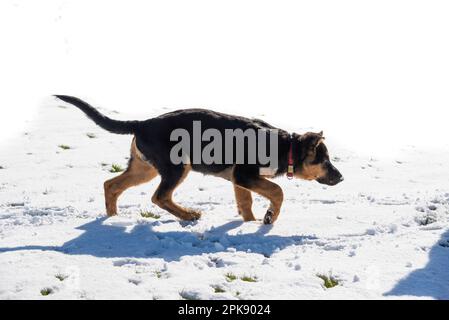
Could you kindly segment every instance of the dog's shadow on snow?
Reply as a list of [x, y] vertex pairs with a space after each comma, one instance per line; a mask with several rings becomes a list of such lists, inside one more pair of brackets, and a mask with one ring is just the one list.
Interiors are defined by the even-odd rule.
[[412, 296], [429, 297], [437, 299], [449, 299], [449, 231], [446, 231], [441, 238], [431, 249], [429, 253], [429, 260], [425, 267], [417, 270], [413, 271], [404, 278], [399, 281], [389, 292], [385, 293], [386, 296], [401, 296], [408, 295]]
[[188, 229], [191, 223], [181, 223], [187, 231], [157, 231], [154, 227], [174, 221], [157, 221], [150, 223], [139, 223], [131, 228], [123, 224], [117, 223], [109, 223], [106, 218], [100, 218], [76, 228], [85, 232], [60, 246], [27, 246], [4, 248], [0, 248], [0, 253], [5, 252], [29, 250], [56, 251], [71, 255], [88, 255], [106, 258], [160, 258], [168, 262], [178, 260], [184, 256], [230, 251], [250, 252], [262, 254], [267, 257], [280, 250], [292, 245], [302, 244], [304, 240], [317, 239], [312, 236], [281, 236], [268, 234], [272, 227], [271, 225], [263, 225], [254, 233], [238, 234], [228, 234], [229, 231], [242, 225], [243, 221], [232, 221], [203, 233], [197, 233]]

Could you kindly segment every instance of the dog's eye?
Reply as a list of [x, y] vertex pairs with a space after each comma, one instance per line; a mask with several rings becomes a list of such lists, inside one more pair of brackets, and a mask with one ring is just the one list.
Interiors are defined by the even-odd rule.
[[308, 154], [312, 156], [315, 156], [317, 151], [318, 150], [314, 147], [310, 147], [308, 151]]

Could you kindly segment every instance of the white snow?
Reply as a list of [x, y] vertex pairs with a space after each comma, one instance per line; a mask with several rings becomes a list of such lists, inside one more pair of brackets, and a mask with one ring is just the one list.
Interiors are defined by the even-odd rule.
[[[224, 3], [207, 0], [134, 1], [116, 0], [79, 1], [73, 0], [1, 0], [0, 5], [0, 299], [282, 299], [390, 299], [394, 298], [449, 299], [449, 150], [448, 146], [449, 64], [449, 4], [444, 1], [293, 1], [229, 0]], [[271, 227], [259, 222], [243, 223], [237, 213], [231, 183], [192, 172], [175, 193], [177, 202], [205, 212], [198, 222], [184, 223], [150, 203], [160, 178], [125, 193], [119, 201], [120, 215], [107, 219], [104, 213], [103, 182], [116, 175], [108, 171], [113, 163], [125, 167], [132, 137], [114, 135], [98, 128], [78, 110], [48, 97], [55, 93], [79, 96], [116, 119], [144, 119], [179, 108], [200, 107], [262, 119], [290, 131], [323, 131], [335, 166], [342, 171], [346, 181], [332, 188], [311, 182], [277, 178], [284, 191], [285, 200], [279, 220]], [[262, 219], [268, 201], [255, 196], [254, 206], [257, 217]], [[340, 282], [336, 287], [326, 289], [318, 275], [332, 276]], [[160, 215], [159, 219], [141, 217], [141, 210]]]
[[[112, 162], [126, 166], [131, 137], [110, 134], [97, 127], [78, 110], [50, 98], [40, 110], [38, 118], [27, 131], [1, 150], [0, 193], [0, 299], [7, 299], [110, 299], [261, 299], [341, 298], [345, 299], [422, 298], [449, 299], [448, 252], [449, 183], [447, 179], [449, 152], [432, 153], [411, 147], [401, 148], [401, 159], [360, 156], [329, 138], [327, 143], [336, 165], [345, 176], [345, 181], [334, 187], [326, 187], [317, 183], [281, 178], [275, 180], [284, 188], [285, 200], [279, 220], [272, 226], [263, 225], [261, 221], [243, 223], [236, 211], [231, 184], [224, 180], [192, 173], [176, 191], [174, 199], [186, 206], [199, 209], [205, 213], [198, 222], [182, 222], [152, 204], [150, 198], [158, 183], [158, 178], [148, 184], [127, 191], [120, 200], [120, 215], [110, 218], [104, 216], [102, 182], [115, 175], [108, 171]], [[326, 290], [318, 274], [331, 276], [340, 281], [338, 286]], [[255, 197], [255, 212], [260, 219], [267, 205], [266, 199]], [[140, 215], [142, 209], [160, 215], [160, 219], [144, 218]], [[102, 110], [117, 119], [127, 116]], [[60, 149], [61, 144], [71, 146], [68, 150]], [[97, 138], [89, 138], [86, 133], [94, 133]], [[229, 280], [228, 274], [236, 276], [236, 280]], [[255, 281], [243, 281], [246, 276]], [[146, 116], [157, 115], [158, 110]], [[52, 291], [44, 296], [42, 292]]]

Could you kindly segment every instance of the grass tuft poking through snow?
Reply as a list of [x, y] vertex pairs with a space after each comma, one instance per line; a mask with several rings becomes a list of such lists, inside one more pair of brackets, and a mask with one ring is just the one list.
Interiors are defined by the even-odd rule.
[[224, 275], [226, 276], [225, 277], [228, 282], [231, 282], [236, 280], [239, 279], [242, 281], [247, 282], [257, 282], [257, 278], [256, 277], [248, 276], [245, 275], [239, 278], [234, 274], [232, 273], [228, 273]]
[[240, 278], [242, 281], [247, 282], [257, 282], [257, 278], [255, 277], [248, 276], [244, 276]]
[[157, 214], [151, 212], [147, 210], [142, 210], [141, 209], [140, 214], [143, 218], [148, 218], [159, 219], [161, 216]]
[[121, 165], [116, 164], [112, 164], [111, 169], [109, 171], [112, 173], [119, 173], [124, 171], [123, 167], [119, 166]]
[[53, 293], [53, 289], [49, 288], [43, 288], [40, 292], [42, 296], [47, 296]]
[[237, 278], [237, 276], [231, 273], [227, 273], [226, 275], [225, 273], [225, 277], [228, 282], [231, 282], [236, 280]]
[[330, 289], [328, 288], [332, 288], [338, 285], [339, 285], [339, 281], [333, 277], [332, 276], [328, 276], [323, 274], [317, 274], [317, 278], [318, 277], [324, 281], [324, 287]]
[[63, 274], [56, 274], [55, 277], [56, 278], [61, 281], [63, 281], [68, 278], [68, 276]]
[[69, 150], [72, 148], [70, 146], [63, 144], [62, 144], [58, 146], [60, 149], [65, 150]]
[[215, 286], [214, 289], [214, 293], [224, 293], [226, 292], [223, 288], [219, 286]]

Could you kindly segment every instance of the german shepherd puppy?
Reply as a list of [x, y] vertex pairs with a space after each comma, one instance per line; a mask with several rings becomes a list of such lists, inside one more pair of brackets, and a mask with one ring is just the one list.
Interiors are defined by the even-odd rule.
[[[181, 206], [175, 203], [172, 198], [173, 190], [182, 183], [190, 170], [221, 177], [233, 183], [238, 210], [244, 221], [254, 221], [255, 217], [252, 211], [252, 191], [270, 200], [270, 205], [263, 220], [265, 224], [271, 224], [278, 218], [283, 200], [283, 192], [279, 186], [268, 179], [286, 174], [290, 177], [316, 181], [328, 185], [335, 185], [343, 180], [342, 175], [331, 163], [322, 132], [318, 133], [308, 132], [304, 134], [290, 133], [276, 128], [261, 120], [229, 115], [205, 109], [189, 109], [170, 112], [145, 121], [121, 121], [110, 119], [85, 102], [75, 97], [63, 95], [55, 95], [60, 99], [77, 107], [98, 125], [108, 131], [117, 134], [133, 134], [129, 166], [123, 174], [104, 183], [106, 208], [108, 216], [117, 215], [117, 199], [126, 189], [149, 181], [158, 175], [162, 176], [160, 183], [152, 198], [152, 202], [181, 219], [186, 220], [200, 219], [201, 213]], [[261, 174], [262, 165], [258, 162], [254, 164], [228, 163], [185, 163], [175, 164], [171, 161], [170, 154], [172, 148], [176, 143], [170, 139], [171, 133], [178, 128], [184, 129], [193, 137], [192, 126], [194, 121], [201, 121], [202, 130], [213, 128], [222, 133], [227, 129], [256, 130], [263, 129], [270, 130], [275, 129], [278, 144], [277, 169], [267, 176]]]

